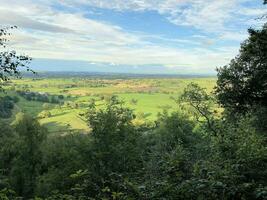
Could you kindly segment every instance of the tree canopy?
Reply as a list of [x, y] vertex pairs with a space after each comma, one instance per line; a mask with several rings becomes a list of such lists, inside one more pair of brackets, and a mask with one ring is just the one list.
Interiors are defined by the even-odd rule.
[[255, 105], [258, 105], [266, 107], [267, 105], [267, 89], [266, 91], [267, 83], [267, 24], [265, 24], [262, 29], [259, 30], [249, 29], [249, 38], [241, 45], [240, 54], [234, 59], [233, 59], [229, 65], [217, 69], [218, 73], [218, 79], [216, 88], [216, 92], [218, 99], [219, 103], [223, 105], [226, 109], [230, 109], [234, 112], [245, 112]]

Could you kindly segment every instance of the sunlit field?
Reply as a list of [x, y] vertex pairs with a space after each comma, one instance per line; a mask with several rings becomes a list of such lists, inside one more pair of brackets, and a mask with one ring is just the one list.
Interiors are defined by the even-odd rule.
[[[90, 99], [95, 99], [98, 105], [102, 105], [113, 95], [118, 96], [120, 100], [124, 101], [126, 106], [131, 108], [141, 120], [153, 122], [157, 117], [158, 113], [164, 109], [171, 110], [175, 109], [177, 105], [174, 99], [177, 99], [185, 87], [192, 82], [199, 84], [201, 87], [206, 88], [208, 92], [212, 91], [215, 85], [216, 79], [211, 77], [207, 78], [132, 78], [126, 79], [90, 78], [58, 78], [38, 79], [28, 78], [16, 80], [12, 80], [6, 87], [10, 94], [17, 95], [20, 99], [14, 112], [22, 111], [38, 117], [38, 114], [44, 110], [44, 104], [48, 104], [45, 109], [51, 113], [51, 116], [39, 119], [40, 123], [47, 127], [50, 133], [57, 134], [68, 132], [83, 132], [87, 133], [89, 130], [86, 120], [83, 116], [86, 112]], [[64, 95], [64, 99], [59, 103], [44, 103], [44, 102], [28, 100], [25, 97], [19, 96], [16, 91], [22, 91], [35, 92], [52, 96]]]

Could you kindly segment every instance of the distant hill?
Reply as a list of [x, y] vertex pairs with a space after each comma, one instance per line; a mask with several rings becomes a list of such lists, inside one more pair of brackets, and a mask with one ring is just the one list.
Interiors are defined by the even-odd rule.
[[37, 71], [44, 72], [69, 72], [73, 73], [76, 72], [97, 73], [128, 74], [142, 74], [163, 75], [161, 74], [170, 75], [191, 75], [196, 76], [194, 75], [209, 76], [216, 75], [215, 70], [211, 71], [210, 69], [206, 68], [199, 68], [196, 72], [196, 70], [189, 66], [182, 66], [166, 67], [160, 64], [138, 65], [125, 65], [103, 62], [94, 62], [74, 60], [45, 59], [37, 58], [32, 61], [30, 65], [31, 68]]
[[78, 72], [64, 71], [37, 71], [36, 70], [37, 74], [33, 74], [28, 72], [23, 72], [23, 76], [25, 77], [32, 78], [56, 78], [77, 77], [86, 77], [93, 78], [114, 79], [121, 79], [140, 78], [190, 78], [203, 78], [216, 77], [215, 75], [207, 74], [144, 74], [138, 73], [140, 74], [130, 73], [122, 73], [102, 72], [88, 72], [82, 71]]

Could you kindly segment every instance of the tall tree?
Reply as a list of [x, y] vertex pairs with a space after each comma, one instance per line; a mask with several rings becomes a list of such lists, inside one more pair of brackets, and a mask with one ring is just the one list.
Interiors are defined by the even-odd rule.
[[41, 145], [45, 138], [47, 134], [45, 129], [40, 125], [36, 119], [34, 119], [29, 116], [19, 112], [16, 116], [16, 119], [14, 123], [15, 130], [18, 134], [18, 137], [16, 145], [17, 149], [16, 156], [13, 161], [12, 172], [11, 171], [12, 182], [15, 189], [18, 194], [28, 198], [33, 197], [35, 189], [36, 182], [36, 178], [38, 174], [42, 157], [41, 156]]
[[[92, 136], [92, 153], [91, 162], [89, 169], [94, 171], [93, 175], [90, 178], [96, 179], [89, 181], [97, 185], [99, 195], [97, 199], [101, 199], [105, 196], [107, 199], [111, 199], [112, 192], [119, 193], [122, 195], [127, 193], [131, 193], [132, 187], [129, 183], [126, 183], [124, 179], [129, 178], [132, 174], [136, 173], [136, 170], [142, 166], [140, 159], [140, 152], [137, 143], [140, 138], [140, 134], [133, 125], [132, 120], [136, 117], [131, 109], [124, 107], [124, 105], [116, 96], [112, 96], [105, 106], [105, 108], [98, 108], [93, 101], [90, 105], [87, 117], [89, 125], [92, 130], [91, 134]], [[87, 191], [92, 191], [94, 190], [91, 185]]]
[[265, 24], [262, 29], [259, 30], [249, 29], [249, 37], [241, 46], [240, 52], [238, 56], [234, 59], [233, 59], [229, 65], [217, 69], [218, 73], [218, 79], [216, 88], [216, 92], [219, 101], [222, 105], [233, 113], [238, 112], [245, 112], [249, 110], [254, 106], [267, 107], [267, 92], [266, 88], [267, 86], [267, 24]]

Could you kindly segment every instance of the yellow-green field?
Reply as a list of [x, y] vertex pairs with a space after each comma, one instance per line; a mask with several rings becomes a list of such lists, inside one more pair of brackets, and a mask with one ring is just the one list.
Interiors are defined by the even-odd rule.
[[[77, 131], [88, 132], [88, 127], [85, 120], [80, 114], [85, 113], [89, 100], [93, 98], [96, 99], [98, 104], [103, 104], [105, 100], [112, 95], [116, 95], [125, 102], [126, 105], [133, 109], [139, 115], [145, 116], [145, 120], [153, 121], [157, 118], [157, 114], [162, 111], [163, 108], [174, 109], [176, 105], [173, 99], [178, 97], [186, 86], [191, 82], [194, 82], [207, 89], [210, 93], [214, 87], [216, 80], [215, 78], [131, 78], [127, 79], [77, 78], [50, 78], [36, 79], [24, 78], [26, 79], [14, 80], [5, 87], [10, 94], [17, 95], [15, 91], [20, 90], [35, 92], [46, 93], [50, 95], [63, 95], [65, 104], [61, 105], [49, 103], [49, 111], [52, 115], [49, 117], [40, 119], [41, 124], [45, 125], [51, 133], [54, 133], [68, 131]], [[23, 111], [37, 117], [40, 112], [44, 110], [43, 105], [44, 103], [37, 101], [29, 101], [20, 96], [20, 100], [17, 104], [15, 111]], [[74, 108], [65, 105], [69, 102], [78, 105]]]

